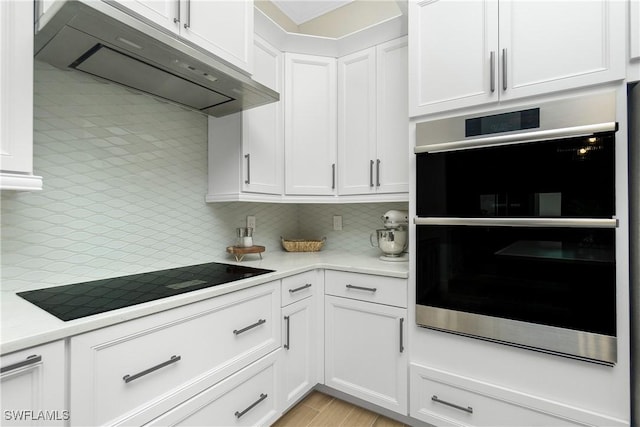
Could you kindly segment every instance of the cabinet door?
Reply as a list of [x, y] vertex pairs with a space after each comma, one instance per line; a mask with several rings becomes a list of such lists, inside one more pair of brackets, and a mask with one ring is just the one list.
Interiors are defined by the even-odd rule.
[[376, 187], [378, 193], [396, 193], [409, 191], [409, 157], [408, 88], [407, 77], [408, 69], [407, 54], [408, 48], [407, 37], [402, 38], [377, 46], [377, 100], [376, 177]]
[[64, 399], [66, 386], [65, 381], [64, 343], [60, 341], [2, 356], [1, 360], [2, 372], [0, 376], [0, 391], [2, 406], [2, 426], [17, 425], [21, 426], [40, 425], [63, 426], [69, 418], [69, 412], [65, 405]]
[[[283, 132], [283, 101], [248, 109], [242, 113], [243, 169], [243, 191], [267, 194], [283, 194], [284, 137]], [[254, 53], [255, 73], [253, 77], [256, 81], [277, 91], [282, 92], [283, 61], [282, 53], [257, 36], [254, 42]]]
[[285, 58], [285, 190], [288, 195], [334, 195], [336, 187], [336, 167], [337, 113], [336, 62], [335, 58], [286, 53]]
[[319, 362], [317, 357], [318, 350], [314, 344], [315, 326], [314, 299], [310, 297], [283, 308], [282, 312], [283, 316], [283, 353], [282, 357], [285, 367], [282, 380], [284, 405], [285, 410], [291, 406], [318, 383], [316, 364]]
[[411, 116], [415, 116], [485, 103], [499, 100], [496, 84], [496, 65], [498, 45], [498, 7], [497, 0], [435, 0], [437, 1], [409, 2], [409, 111]]
[[500, 37], [501, 75], [500, 85], [501, 99], [509, 99], [584, 86], [624, 78], [625, 74], [625, 43], [625, 3], [618, 1], [596, 0], [592, 1], [500, 1], [499, 31]]
[[367, 194], [375, 191], [375, 179], [374, 175], [376, 154], [375, 146], [376, 140], [376, 48], [371, 48], [338, 59], [338, 179], [339, 187], [338, 191], [340, 195], [355, 194]]
[[1, 189], [37, 190], [42, 188], [41, 178], [32, 176], [33, 166], [33, 31], [34, 2], [0, 1], [0, 160], [1, 175], [0, 184]]
[[390, 410], [403, 414], [407, 414], [407, 357], [404, 348], [406, 309], [330, 296], [325, 296], [325, 384], [329, 386]]
[[252, 66], [253, 44], [253, 0], [247, 0], [240, 1], [234, 0], [199, 1], [194, 0], [180, 0], [180, 35], [190, 41], [211, 52], [236, 67], [249, 73], [253, 71]]
[[152, 22], [176, 33], [179, 33], [180, 23], [179, 0], [117, 0], [116, 3]]

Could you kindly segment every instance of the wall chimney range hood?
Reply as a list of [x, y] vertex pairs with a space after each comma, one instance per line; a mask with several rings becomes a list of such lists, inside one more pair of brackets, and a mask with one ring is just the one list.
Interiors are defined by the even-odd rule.
[[217, 117], [223, 116], [280, 100], [278, 93], [256, 82], [243, 72], [219, 58], [173, 33], [146, 20], [132, 16], [105, 2], [68, 0], [63, 2], [57, 2], [36, 22], [35, 47], [35, 58], [61, 69], [70, 69], [85, 73]]

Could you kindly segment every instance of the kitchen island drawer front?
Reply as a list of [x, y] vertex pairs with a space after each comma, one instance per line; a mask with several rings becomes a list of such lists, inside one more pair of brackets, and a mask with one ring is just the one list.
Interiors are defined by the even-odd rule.
[[277, 402], [278, 398], [276, 388], [278, 373], [278, 360], [279, 350], [258, 361], [216, 385], [209, 388], [188, 401], [152, 421], [149, 426], [267, 426], [273, 423], [280, 415]]
[[288, 277], [282, 279], [282, 291], [281, 293], [282, 307], [316, 294], [319, 284], [317, 270], [314, 270]]
[[410, 375], [411, 417], [439, 426], [483, 426], [508, 427], [517, 425], [538, 426], [588, 426], [601, 425], [621, 427], [627, 425], [624, 421], [604, 416], [549, 400], [515, 391], [494, 385], [415, 364], [410, 365]]
[[121, 324], [71, 338], [71, 401], [72, 425], [93, 425], [125, 422], [144, 423], [189, 397], [280, 346], [280, 282], [273, 282]]
[[407, 308], [407, 279], [397, 278], [365, 274], [326, 270], [325, 275], [325, 293], [332, 295], [365, 301]]

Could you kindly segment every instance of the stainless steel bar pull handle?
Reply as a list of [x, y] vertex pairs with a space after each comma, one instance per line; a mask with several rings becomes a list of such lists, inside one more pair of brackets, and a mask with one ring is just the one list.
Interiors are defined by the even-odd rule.
[[247, 331], [266, 323], [266, 320], [264, 319], [260, 319], [255, 323], [253, 324], [238, 330], [234, 330], [233, 332], [235, 335], [239, 335]]
[[473, 412], [473, 408], [468, 406], [469, 407], [465, 407], [454, 404], [440, 399], [435, 395], [433, 395], [431, 399], [432, 401], [454, 408], [472, 414]]
[[290, 316], [284, 316], [284, 318], [286, 322], [286, 343], [284, 346], [284, 348], [288, 350], [290, 347]]
[[373, 171], [374, 161], [372, 160], [370, 160], [370, 187], [374, 187]]
[[190, 6], [191, 0], [187, 0], [186, 3], [187, 16], [186, 21], [184, 25], [185, 30], [186, 29], [190, 28]]
[[404, 334], [403, 330], [404, 318], [400, 318], [399, 320], [400, 342], [399, 349], [400, 353], [403, 353], [404, 349], [404, 342], [403, 344], [404, 339], [403, 334]]
[[382, 160], [378, 159], [376, 161], [376, 187], [380, 187], [381, 186], [380, 179], [380, 167], [381, 161]]
[[372, 288], [356, 286], [354, 285], [348, 284], [347, 283], [346, 288], [351, 289], [368, 291], [373, 292], [375, 293], [377, 290], [377, 288]]
[[252, 409], [257, 405], [268, 397], [268, 395], [263, 393], [261, 393], [259, 399], [242, 411], [237, 411], [236, 410], [235, 415], [238, 420], [240, 418]]
[[335, 163], [333, 164], [332, 165], [332, 186], [331, 188], [332, 190], [335, 189], [336, 185], [336, 167]]
[[0, 373], [4, 373], [37, 363], [42, 361], [42, 355], [29, 355], [26, 359], [0, 368]]
[[250, 154], [246, 154], [244, 157], [246, 158], [247, 164], [247, 179], [245, 180], [245, 184], [250, 184], [250, 172], [251, 168], [250, 165]]
[[181, 360], [181, 356], [172, 355], [170, 359], [166, 361], [145, 370], [135, 374], [131, 375], [127, 375], [123, 376], [124, 383], [128, 383], [162, 368], [175, 363]]
[[495, 51], [491, 51], [490, 54], [490, 89], [492, 93], [495, 92]]
[[502, 51], [502, 72], [503, 90], [506, 91], [508, 87], [507, 74], [507, 50], [505, 47]]
[[308, 283], [300, 287], [293, 289], [289, 289], [289, 293], [294, 294], [292, 293], [298, 292], [311, 287], [313, 285], [310, 283]]

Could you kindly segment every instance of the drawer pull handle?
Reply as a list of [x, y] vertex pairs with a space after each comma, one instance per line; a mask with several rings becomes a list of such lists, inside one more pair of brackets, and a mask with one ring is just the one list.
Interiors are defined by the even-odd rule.
[[440, 399], [435, 395], [433, 395], [431, 399], [432, 401], [443, 404], [450, 407], [472, 414], [473, 412], [473, 408], [471, 407], [465, 407], [454, 404]]
[[177, 362], [181, 360], [181, 356], [173, 355], [170, 359], [157, 365], [145, 370], [133, 375], [126, 375], [122, 377], [125, 383], [131, 382], [139, 378], [155, 371], [162, 368]]
[[0, 368], [0, 373], [3, 373], [14, 370], [40, 362], [42, 359], [42, 355], [30, 355], [26, 359]]
[[286, 322], [286, 343], [284, 346], [284, 348], [288, 350], [290, 347], [290, 316], [284, 316], [284, 318]]
[[377, 290], [377, 288], [372, 288], [356, 286], [349, 284], [347, 284], [345, 288], [352, 289], [367, 291], [374, 292], [374, 294]]
[[240, 418], [252, 409], [257, 405], [268, 397], [268, 395], [263, 393], [261, 393], [259, 399], [242, 411], [237, 411], [236, 410], [235, 415], [238, 420]]
[[238, 330], [234, 330], [233, 332], [235, 335], [239, 335], [247, 331], [266, 323], [266, 320], [264, 319], [259, 319], [258, 322], [255, 323], [244, 328]]
[[300, 287], [293, 289], [289, 289], [289, 293], [293, 294], [294, 293], [311, 287], [313, 285], [310, 283], [308, 283]]

